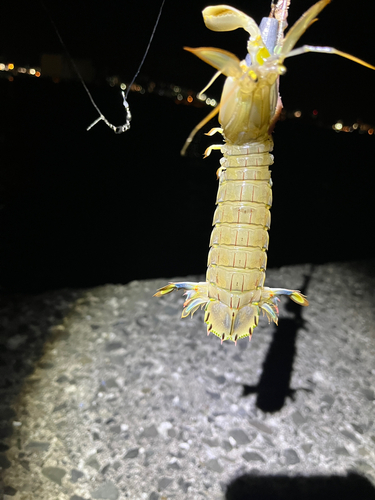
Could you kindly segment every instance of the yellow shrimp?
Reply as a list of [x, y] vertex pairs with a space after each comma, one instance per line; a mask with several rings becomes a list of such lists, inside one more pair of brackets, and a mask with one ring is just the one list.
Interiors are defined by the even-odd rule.
[[211, 82], [221, 73], [227, 77], [219, 106], [192, 131], [183, 149], [183, 154], [197, 130], [218, 112], [221, 128], [212, 130], [209, 135], [220, 131], [226, 143], [208, 148], [206, 156], [214, 149], [220, 149], [224, 157], [220, 160], [217, 206], [214, 216], [206, 278], [205, 282], [194, 283], [190, 282], [171, 283], [159, 289], [154, 296], [161, 296], [177, 289], [185, 290], [186, 299], [182, 313], [182, 318], [192, 314], [201, 306], [205, 309], [204, 321], [207, 325], [207, 335], [211, 332], [223, 340], [231, 340], [236, 343], [238, 339], [249, 336], [250, 341], [254, 329], [258, 324], [260, 312], [277, 324], [279, 296], [286, 295], [299, 304], [307, 307], [308, 301], [299, 291], [264, 287], [270, 220], [270, 209], [272, 201], [270, 166], [273, 162], [271, 133], [282, 108], [278, 92], [279, 76], [287, 72], [283, 62], [286, 58], [308, 52], [319, 52], [338, 55], [373, 69], [375, 67], [347, 54], [330, 47], [303, 46], [294, 50], [295, 44], [330, 0], [320, 0], [305, 13], [283, 37], [290, 0], [279, 0], [276, 5], [272, 4], [271, 16], [263, 19], [259, 28], [251, 17], [232, 7], [225, 5], [212, 6], [203, 10], [204, 22], [209, 29], [216, 31], [230, 31], [241, 27], [249, 33], [248, 54], [245, 60], [241, 61], [231, 53], [220, 49], [205, 47], [188, 50], [218, 70]]

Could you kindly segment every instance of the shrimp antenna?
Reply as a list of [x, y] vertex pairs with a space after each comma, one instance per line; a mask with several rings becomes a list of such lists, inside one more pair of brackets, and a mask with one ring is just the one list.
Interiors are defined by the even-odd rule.
[[76, 65], [68, 50], [50, 13], [42, 0], [39, 1], [46, 12], [61, 44], [72, 66], [87, 94], [92, 104], [100, 116], [87, 128], [87, 132], [100, 121], [104, 121], [107, 126], [117, 134], [122, 133], [130, 129], [131, 114], [129, 105], [127, 99], [130, 90], [134, 82], [137, 77], [146, 58], [149, 50], [164, 7], [165, 0], [162, 1], [154, 27], [143, 57], [139, 66], [127, 90], [126, 94], [122, 91], [123, 104], [126, 114], [126, 120], [124, 124], [120, 126], [116, 126], [110, 123], [104, 116], [95, 102]]

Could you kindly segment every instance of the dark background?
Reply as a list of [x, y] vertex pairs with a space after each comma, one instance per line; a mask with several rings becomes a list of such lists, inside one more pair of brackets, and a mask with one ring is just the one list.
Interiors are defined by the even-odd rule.
[[[130, 131], [117, 136], [101, 122], [88, 133], [85, 128], [98, 117], [79, 81], [70, 80], [54, 83], [51, 79], [18, 76], [11, 81], [0, 77], [1, 217], [0, 263], [2, 267], [0, 284], [4, 290], [41, 290], [66, 286], [89, 286], [108, 282], [123, 283], [137, 279], [204, 273], [217, 186], [215, 175], [221, 153], [215, 152], [203, 162], [202, 155], [207, 146], [221, 140], [198, 134], [186, 158], [178, 154], [190, 130], [213, 108], [189, 106], [165, 95], [130, 92], [129, 101], [133, 117]], [[268, 263], [270, 267], [296, 263], [352, 260], [373, 257], [373, 206], [375, 134], [334, 132], [331, 125], [340, 119], [348, 125], [358, 121], [375, 126], [375, 72], [338, 57], [310, 54], [286, 60], [288, 71], [280, 85], [287, 119], [277, 125], [274, 135], [274, 198]], [[159, 10], [160, 3], [115, 1], [99, 2], [2, 2], [0, 15], [4, 26], [0, 35], [2, 61], [23, 65], [38, 65], [42, 54], [62, 54], [63, 50], [46, 11], [50, 13], [72, 57], [91, 59], [97, 76], [88, 88], [102, 111], [116, 125], [125, 121], [118, 87], [109, 87], [106, 77], [116, 74], [129, 83], [142, 59]], [[215, 70], [182, 50], [182, 46], [218, 46], [244, 57], [247, 37], [245, 32], [215, 33], [205, 29], [200, 12], [209, 2], [166, 2], [151, 48], [137, 81], [147, 88], [149, 82], [199, 91], [207, 84]], [[319, 22], [310, 27], [299, 44], [330, 45], [375, 64], [373, 44], [374, 7], [371, 2], [335, 1], [320, 14]], [[259, 20], [270, 11], [268, 0], [229, 2]], [[290, 26], [312, 3], [307, 1], [292, 0], [289, 19]], [[207, 94], [219, 100], [223, 79], [219, 80]], [[292, 117], [296, 109], [303, 111], [300, 119]], [[311, 117], [314, 109], [319, 110], [316, 118]], [[217, 125], [216, 119], [204, 129]]]

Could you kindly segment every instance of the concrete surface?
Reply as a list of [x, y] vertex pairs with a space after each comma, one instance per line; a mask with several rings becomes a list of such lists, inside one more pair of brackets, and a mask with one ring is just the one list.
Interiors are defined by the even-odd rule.
[[193, 319], [179, 320], [183, 299], [175, 293], [161, 299], [151, 298], [154, 291], [168, 280], [137, 281], [124, 285], [109, 285], [83, 290], [66, 289], [35, 295], [2, 296], [0, 327], [0, 463], [2, 478], [0, 493], [7, 500], [41, 500], [122, 499], [141, 500], [198, 499], [231, 500], [254, 499], [375, 499], [375, 340], [374, 315], [375, 261], [315, 266], [305, 265], [268, 270], [267, 283], [274, 287], [300, 288], [308, 295], [310, 306], [302, 309], [287, 300], [282, 301], [279, 327], [268, 325], [265, 317], [255, 331], [251, 342], [225, 343], [222, 347], [218, 338], [206, 335], [202, 315], [197, 313]]

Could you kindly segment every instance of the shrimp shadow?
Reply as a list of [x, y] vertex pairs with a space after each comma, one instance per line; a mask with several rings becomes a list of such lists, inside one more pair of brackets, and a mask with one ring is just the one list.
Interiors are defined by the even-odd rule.
[[[294, 314], [294, 318], [281, 318], [277, 327], [275, 327], [273, 334], [273, 338], [262, 366], [263, 368], [258, 384], [254, 386], [243, 384], [243, 397], [257, 393], [256, 406], [264, 412], [273, 413], [279, 411], [285, 403], [285, 399], [289, 397], [293, 399], [295, 392], [290, 386], [290, 381], [293, 370], [293, 364], [296, 351], [296, 341], [299, 330], [304, 329], [306, 322], [303, 317], [303, 308], [292, 301], [288, 301], [286, 309]], [[308, 275], [304, 275], [304, 282], [301, 288], [301, 292], [306, 295], [309, 283], [313, 273], [314, 265]]]
[[225, 497], [225, 500], [314, 500], [351, 500], [354, 498], [358, 498], [362, 500], [375, 500], [375, 488], [368, 479], [355, 472], [350, 472], [345, 476], [332, 475], [330, 476], [300, 476], [296, 477], [282, 476], [262, 476], [251, 474], [246, 474], [237, 478], [228, 485]]

